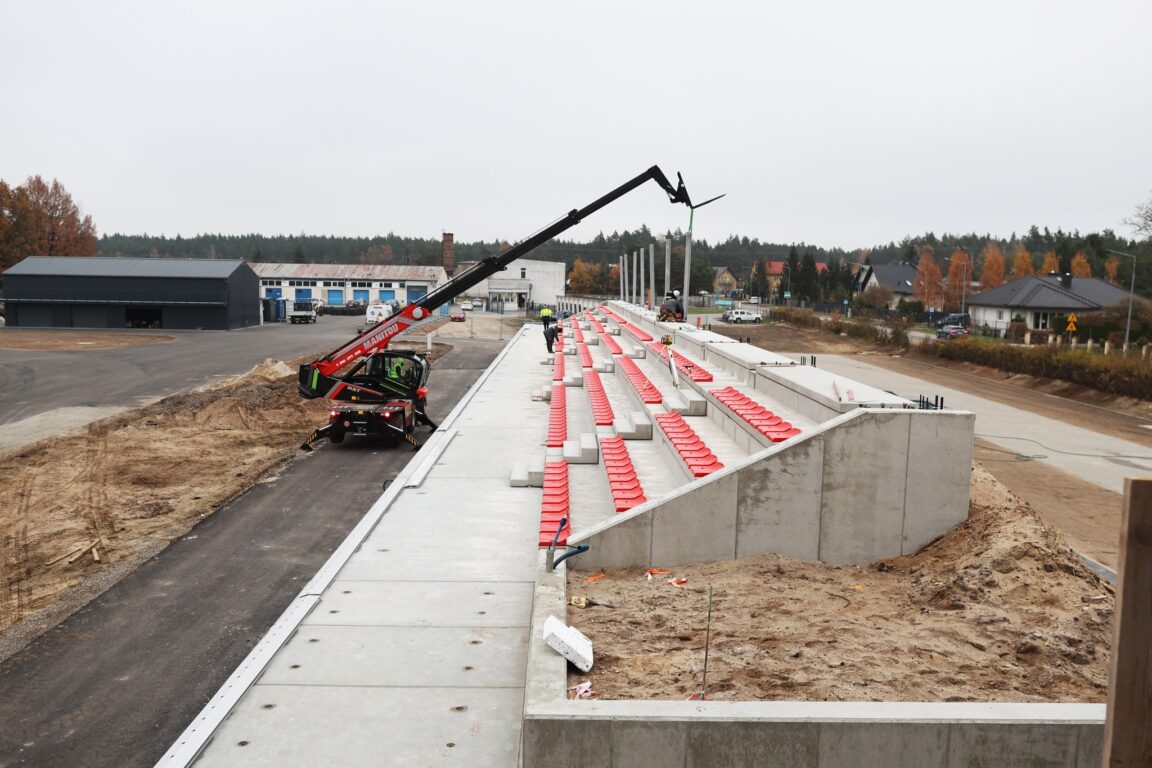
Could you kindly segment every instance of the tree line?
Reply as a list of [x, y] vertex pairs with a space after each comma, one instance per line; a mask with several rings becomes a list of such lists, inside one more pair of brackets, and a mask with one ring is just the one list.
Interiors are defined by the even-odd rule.
[[[692, 291], [711, 289], [714, 265], [731, 271], [750, 295], [767, 296], [770, 275], [783, 275], [777, 290], [781, 298], [786, 290], [797, 300], [839, 302], [851, 289], [851, 277], [859, 265], [904, 262], [922, 270], [926, 301], [967, 279], [986, 288], [1017, 275], [1055, 271], [1127, 282], [1133, 263], [1110, 251], [1152, 256], [1152, 202], [1138, 206], [1135, 215], [1126, 221], [1144, 240], [1123, 239], [1112, 231], [1084, 234], [1032, 226], [1024, 236], [926, 234], [859, 250], [827, 249], [803, 243], [782, 244], [735, 236], [716, 242], [693, 240]], [[0, 268], [6, 268], [31, 255], [50, 255], [233, 259], [255, 262], [393, 264], [436, 265], [441, 263], [441, 239], [400, 236], [393, 232], [375, 237], [347, 237], [312, 235], [204, 234], [189, 237], [113, 234], [98, 237], [91, 216], [83, 215], [61, 184], [34, 176], [15, 188], [0, 181]], [[661, 279], [665, 242], [671, 242], [674, 287], [683, 285], [684, 231], [655, 232], [643, 226], [635, 230], [598, 234], [589, 242], [555, 239], [532, 251], [531, 258], [564, 263], [576, 285], [596, 294], [617, 291], [619, 257], [654, 246]], [[479, 260], [509, 248], [508, 241], [455, 242], [456, 263]], [[1152, 294], [1152, 258], [1135, 259], [1137, 293]], [[923, 257], [929, 256], [938, 271], [946, 256], [949, 279], [936, 278]], [[773, 262], [784, 264], [782, 274], [768, 267]]]

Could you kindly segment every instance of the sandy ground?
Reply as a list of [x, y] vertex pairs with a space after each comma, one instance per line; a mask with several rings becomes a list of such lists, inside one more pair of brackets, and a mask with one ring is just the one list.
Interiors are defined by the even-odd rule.
[[651, 576], [639, 567], [590, 575], [574, 571], [569, 577], [569, 595], [592, 600], [587, 607], [570, 606], [567, 620], [592, 640], [596, 658], [591, 674], [570, 674], [572, 688], [588, 681], [599, 698], [682, 700], [701, 692], [710, 700], [907, 701], [1105, 701], [1114, 597], [1111, 588], [1084, 566], [1057, 533], [978, 465], [973, 469], [971, 518], [917, 554], [860, 567], [828, 565], [773, 556], [682, 566]]
[[[615, 607], [572, 608], [572, 621], [595, 640], [598, 658], [591, 681], [601, 697], [683, 698], [702, 687], [708, 586], [714, 588], [707, 693], [708, 698], [1103, 700], [1113, 596], [1075, 558], [1059, 535], [978, 466], [973, 475], [973, 519], [919, 555], [865, 568], [839, 568], [772, 557], [682, 568], [649, 581], [642, 572], [611, 573], [587, 585], [579, 578], [569, 593], [609, 600]], [[13, 491], [0, 516], [0, 661], [67, 616], [226, 502], [290, 460], [303, 436], [324, 421], [324, 404], [297, 397], [292, 365], [269, 361], [243, 376], [93, 424], [86, 432], [46, 440], [0, 460], [0, 486]], [[1120, 502], [1088, 494], [1087, 483], [1058, 481], [1039, 462], [1011, 462], [1010, 483], [1045, 501], [1041, 517], [1090, 545], [1115, 550]], [[772, 332], [758, 343], [775, 350], [858, 353], [860, 347], [828, 337], [773, 328], [739, 328], [740, 336]], [[454, 337], [507, 338], [523, 319], [483, 317], [424, 329], [448, 343]], [[57, 337], [37, 331], [42, 348], [67, 349], [95, 339], [88, 333]], [[671, 576], [689, 579], [681, 588], [666, 583]], [[1077, 530], [1072, 519], [1090, 520]]]
[[173, 341], [177, 337], [149, 332], [134, 333], [94, 331], [66, 331], [47, 329], [6, 328], [0, 336], [0, 349], [15, 350], [38, 350], [42, 351], [63, 350], [106, 349], [142, 346]]

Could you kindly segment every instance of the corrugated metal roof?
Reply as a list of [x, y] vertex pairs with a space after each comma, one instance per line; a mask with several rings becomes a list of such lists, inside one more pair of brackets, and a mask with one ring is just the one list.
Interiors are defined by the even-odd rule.
[[31, 256], [5, 271], [5, 275], [71, 276], [96, 277], [224, 278], [228, 277], [245, 263], [241, 260], [168, 259], [96, 257]]
[[271, 263], [260, 262], [249, 264], [261, 279], [372, 280], [379, 281], [406, 281], [442, 283], [448, 279], [443, 266], [395, 265], [324, 264]]
[[968, 301], [970, 305], [1045, 310], [1090, 310], [1104, 308], [1129, 299], [1128, 291], [1096, 278], [1072, 278], [1071, 287], [1067, 289], [1062, 286], [1059, 277], [1026, 276], [975, 295]]

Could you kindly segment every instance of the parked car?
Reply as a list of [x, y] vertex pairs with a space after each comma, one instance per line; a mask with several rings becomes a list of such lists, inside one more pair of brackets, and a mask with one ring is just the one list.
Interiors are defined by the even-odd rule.
[[762, 317], [758, 314], [746, 309], [732, 309], [722, 313], [721, 318], [723, 321], [737, 324], [747, 322], [758, 323], [762, 322]]
[[940, 329], [946, 326], [956, 325], [966, 328], [971, 327], [971, 318], [969, 313], [952, 313], [943, 317], [936, 323], [936, 327]]
[[937, 330], [936, 335], [937, 339], [949, 339], [962, 338], [968, 335], [967, 329], [959, 325], [945, 325]]
[[454, 310], [449, 315], [449, 320], [452, 322], [465, 322], [466, 316], [464, 312], [460, 310]]
[[464, 301], [459, 304], [459, 309], [463, 311], [469, 311], [473, 310], [473, 304], [469, 299]]

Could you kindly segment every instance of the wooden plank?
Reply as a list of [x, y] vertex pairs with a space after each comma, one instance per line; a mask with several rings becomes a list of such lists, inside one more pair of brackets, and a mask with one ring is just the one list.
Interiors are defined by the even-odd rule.
[[98, 540], [93, 540], [84, 545], [80, 550], [70, 557], [67, 561], [70, 564], [74, 563], [96, 544]]
[[1152, 724], [1148, 705], [1152, 698], [1152, 615], [1152, 478], [1127, 478], [1125, 482], [1124, 507], [1121, 534], [1119, 578], [1115, 614], [1103, 763], [1106, 768], [1152, 765]]
[[82, 554], [90, 544], [86, 546], [82, 545], [72, 549], [61, 555], [45, 563], [47, 567], [76, 554]]

